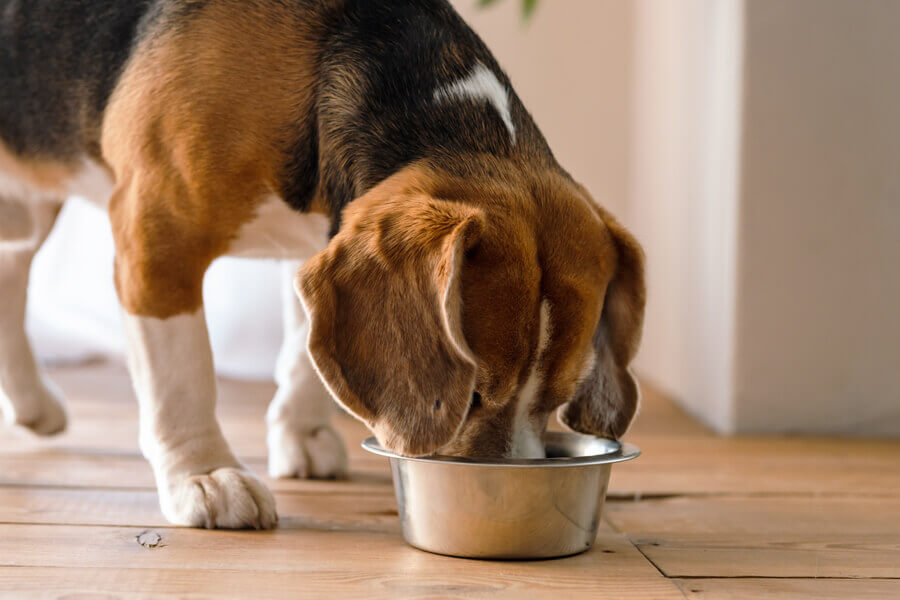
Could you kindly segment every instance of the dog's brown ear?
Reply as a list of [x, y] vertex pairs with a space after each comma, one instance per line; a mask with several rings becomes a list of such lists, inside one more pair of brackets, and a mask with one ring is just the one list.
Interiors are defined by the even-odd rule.
[[461, 323], [460, 274], [466, 250], [478, 243], [485, 225], [482, 212], [458, 203], [438, 200], [424, 194], [386, 197], [390, 190], [376, 189], [352, 203], [344, 213], [344, 224], [327, 248], [308, 261], [298, 273], [297, 288], [310, 319], [309, 353], [318, 371], [337, 401], [370, 426], [383, 447], [399, 454], [413, 456], [430, 454], [454, 438], [468, 411], [474, 387], [475, 361], [463, 336]]
[[615, 271], [606, 290], [600, 321], [592, 340], [596, 358], [593, 367], [569, 402], [560, 407], [559, 418], [562, 423], [578, 432], [615, 438], [621, 437], [626, 431], [636, 413], [639, 401], [639, 388], [628, 367], [637, 351], [640, 341], [646, 296], [642, 250], [634, 238], [605, 211], [599, 210], [608, 230], [612, 236], [617, 256]]

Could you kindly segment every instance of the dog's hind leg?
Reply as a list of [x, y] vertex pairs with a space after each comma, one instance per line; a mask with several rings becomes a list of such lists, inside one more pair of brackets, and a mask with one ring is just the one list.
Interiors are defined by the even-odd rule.
[[33, 258], [52, 228], [61, 204], [50, 202], [23, 202], [0, 197], [0, 409], [6, 423], [22, 426], [40, 435], [50, 435], [62, 431], [66, 424], [66, 416], [59, 393], [42, 372], [36, 361], [25, 331], [25, 316], [28, 281]]
[[269, 473], [273, 477], [323, 478], [340, 477], [346, 474], [347, 456], [342, 437], [330, 425], [335, 404], [314, 369], [306, 349], [308, 330], [307, 318], [292, 285], [300, 264], [287, 260], [282, 267], [285, 337], [276, 368], [277, 393], [269, 407], [266, 418], [268, 426]]

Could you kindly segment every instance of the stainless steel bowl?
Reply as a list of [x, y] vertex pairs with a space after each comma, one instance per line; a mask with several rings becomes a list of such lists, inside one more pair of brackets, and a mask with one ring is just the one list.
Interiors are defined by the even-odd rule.
[[426, 551], [461, 557], [503, 559], [532, 559], [565, 556], [589, 550], [595, 540], [612, 464], [632, 459], [641, 453], [636, 446], [607, 439], [562, 432], [548, 432], [544, 436], [547, 459], [477, 460], [442, 456], [406, 458], [384, 450], [373, 436], [362, 443], [364, 449], [389, 458], [404, 537], [409, 544]]

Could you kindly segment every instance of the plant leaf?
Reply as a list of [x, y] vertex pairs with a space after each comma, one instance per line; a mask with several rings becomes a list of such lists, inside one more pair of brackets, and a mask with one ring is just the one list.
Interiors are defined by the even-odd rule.
[[[534, 13], [538, 5], [538, 0], [523, 0], [522, 11], [522, 15], [524, 20], [529, 20]], [[492, 2], [494, 0], [487, 0], [488, 2]]]

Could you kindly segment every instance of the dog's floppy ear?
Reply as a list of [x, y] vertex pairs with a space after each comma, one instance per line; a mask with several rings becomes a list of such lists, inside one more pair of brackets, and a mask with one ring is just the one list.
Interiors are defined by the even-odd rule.
[[309, 355], [335, 399], [370, 427], [384, 448], [409, 457], [432, 453], [455, 437], [468, 411], [474, 387], [475, 361], [463, 336], [461, 323], [460, 274], [466, 250], [478, 243], [484, 228], [484, 213], [463, 204], [435, 199], [425, 194], [389, 196], [389, 191], [377, 188], [351, 204], [343, 214], [344, 224], [327, 248], [308, 261], [298, 273], [297, 288], [310, 319]]
[[615, 271], [606, 290], [600, 321], [592, 340], [596, 359], [590, 372], [578, 387], [574, 397], [560, 408], [559, 419], [566, 426], [578, 432], [615, 438], [622, 437], [636, 413], [639, 401], [639, 388], [628, 367], [638, 349], [641, 335], [646, 297], [642, 250], [634, 238], [605, 211], [599, 210], [613, 239], [617, 257]]

